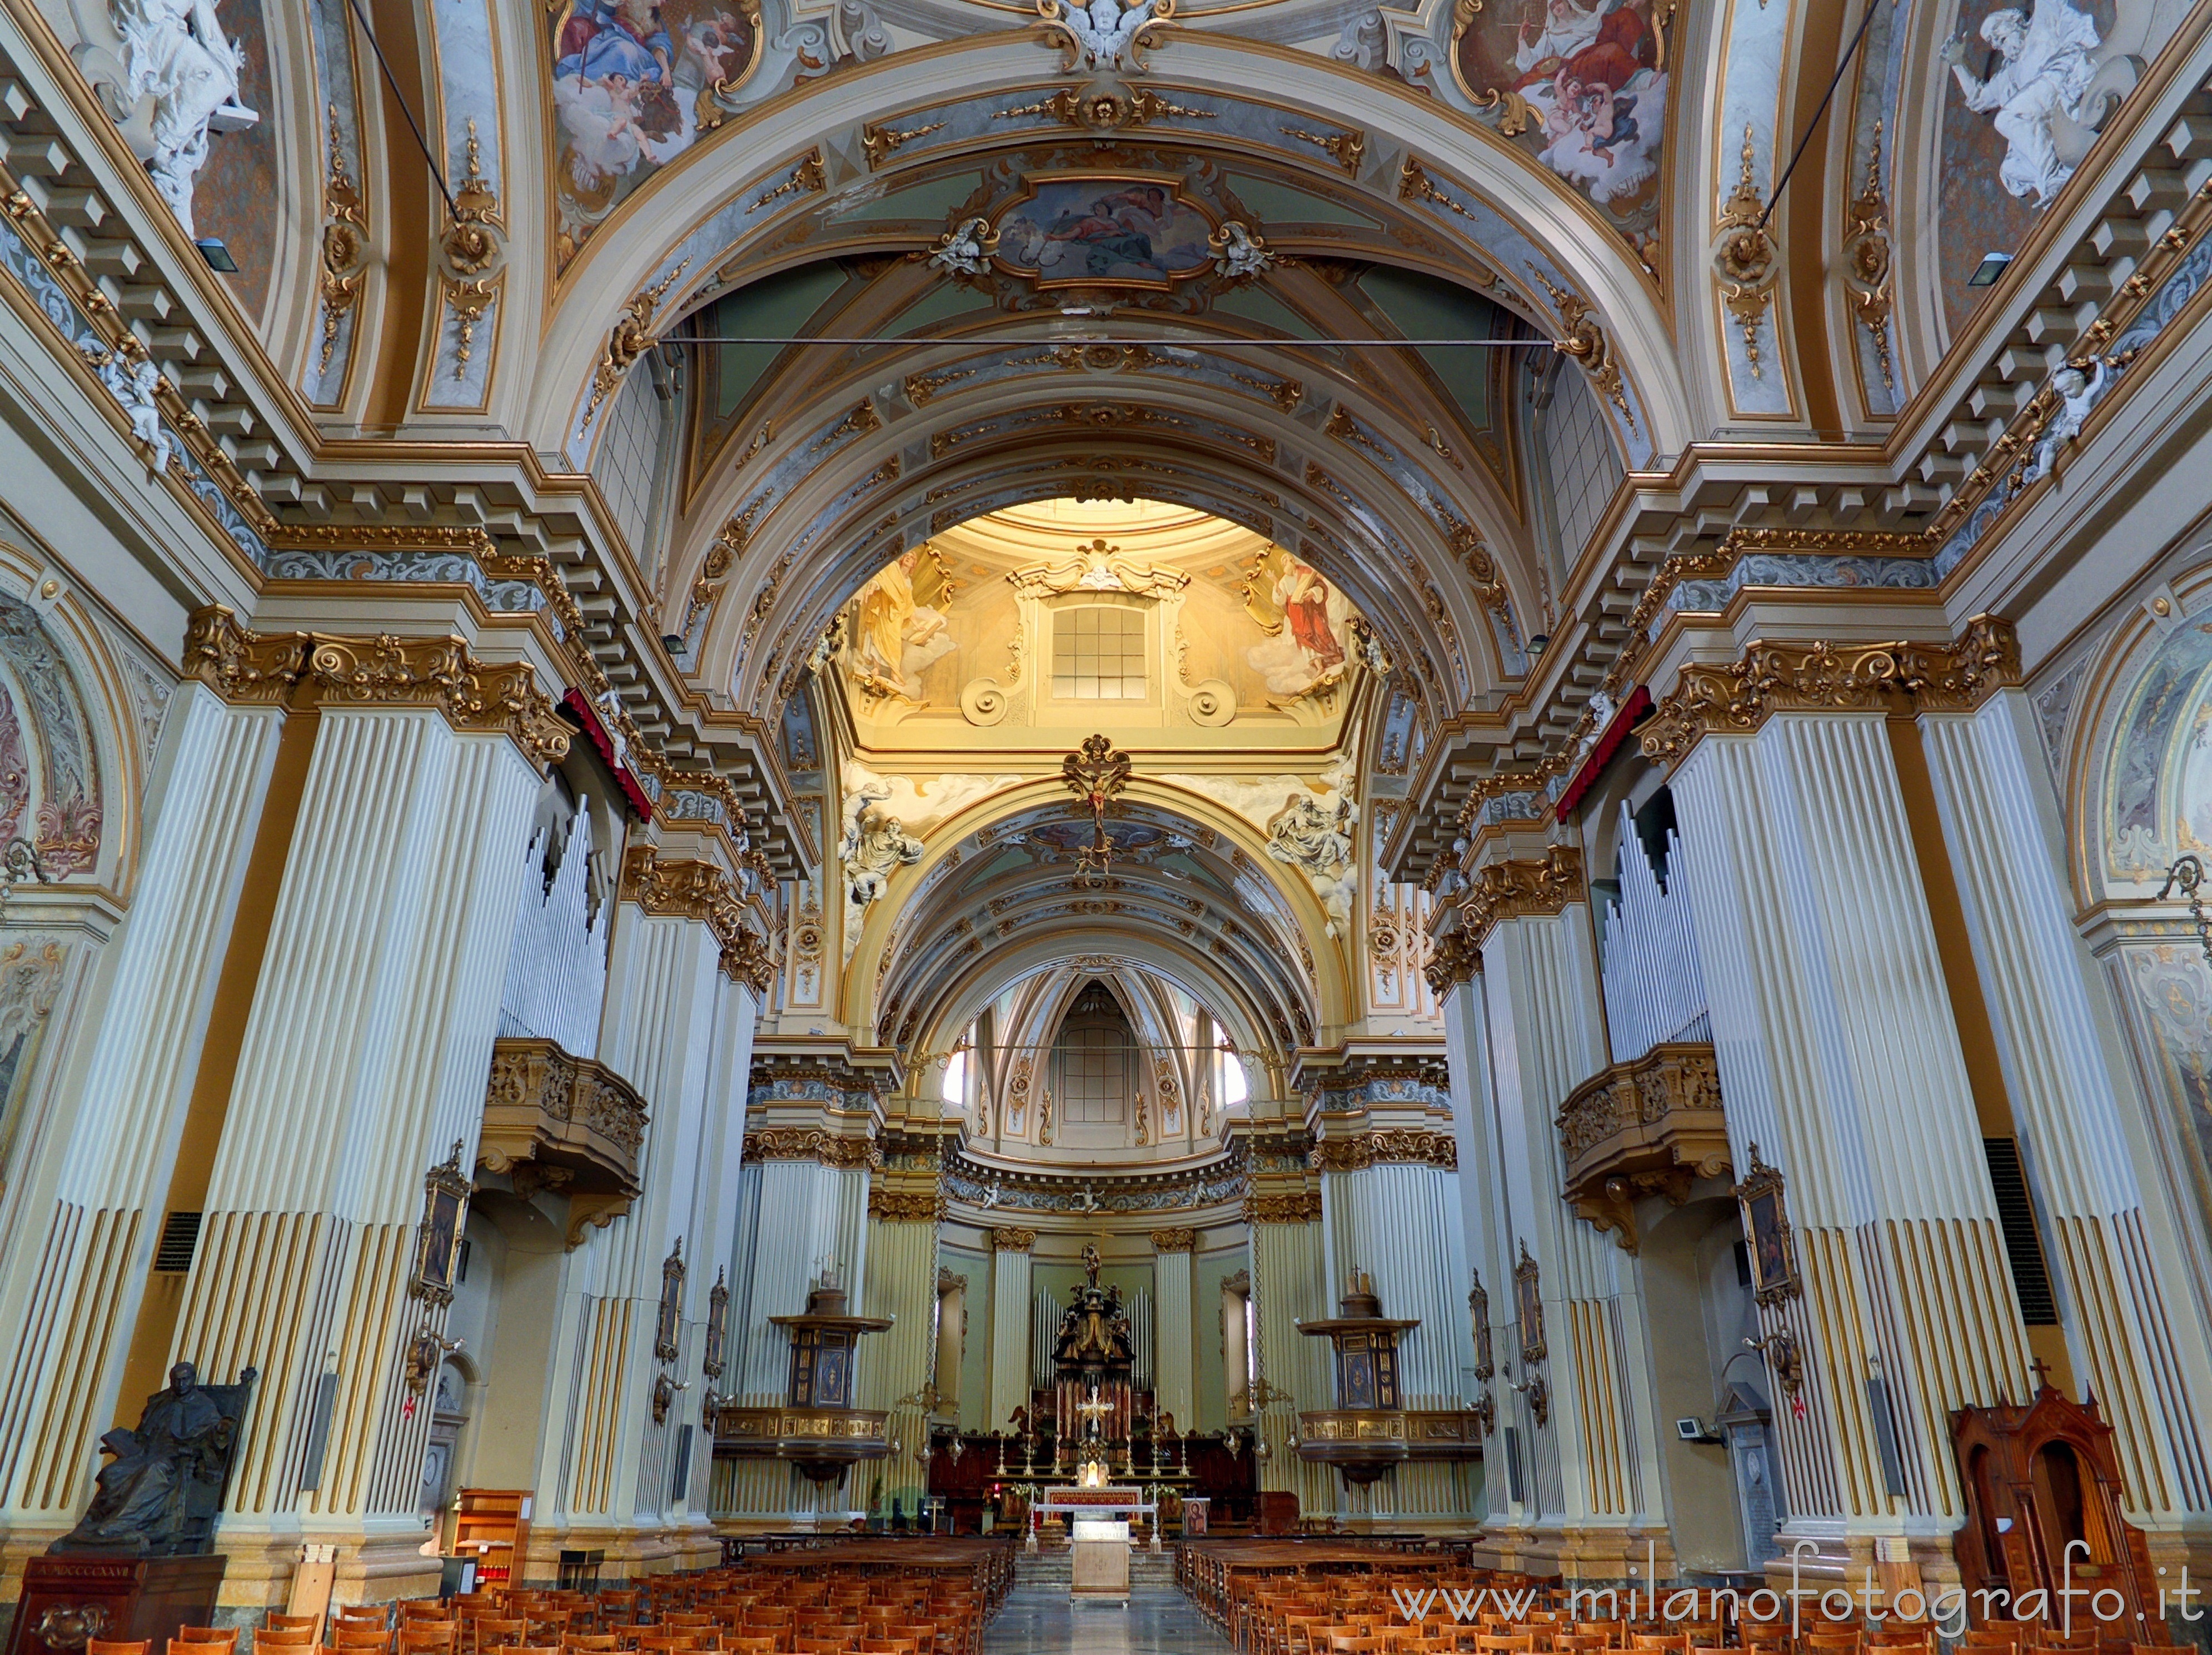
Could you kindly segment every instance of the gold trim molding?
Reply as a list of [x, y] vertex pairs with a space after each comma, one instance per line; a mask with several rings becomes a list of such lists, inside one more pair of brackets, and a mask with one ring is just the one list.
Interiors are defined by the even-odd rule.
[[1197, 1232], [1194, 1227], [1184, 1226], [1152, 1230], [1149, 1238], [1158, 1253], [1194, 1252], [1197, 1241]]
[[891, 1190], [872, 1189], [868, 1198], [868, 1216], [872, 1220], [888, 1222], [941, 1221], [946, 1215], [949, 1205], [944, 1195], [938, 1190]]
[[1642, 728], [1641, 747], [1646, 758], [1677, 768], [1707, 733], [1753, 733], [1775, 713], [1789, 711], [1972, 712], [2002, 689], [2018, 685], [2023, 678], [2017, 636], [2010, 624], [1985, 614], [1973, 618], [1960, 638], [1949, 644], [1900, 641], [1838, 647], [1823, 640], [1806, 643], [1756, 642], [1734, 666], [1685, 665], [1676, 687]]
[[1571, 904], [1585, 899], [1582, 854], [1572, 846], [1549, 846], [1541, 860], [1504, 861], [1486, 867], [1474, 874], [1469, 892], [1462, 904], [1461, 934], [1477, 952], [1496, 925], [1508, 919], [1557, 915]]
[[881, 1169], [884, 1159], [879, 1147], [870, 1139], [842, 1135], [817, 1128], [767, 1128], [745, 1133], [741, 1158], [747, 1162], [771, 1160], [813, 1160], [836, 1170]]
[[994, 1252], [1006, 1251], [1026, 1253], [1030, 1251], [1036, 1242], [1037, 1232], [1033, 1229], [1013, 1227], [994, 1228], [990, 1233]]
[[458, 731], [507, 734], [541, 772], [568, 752], [569, 734], [528, 663], [484, 663], [458, 636], [407, 638], [387, 635], [350, 636], [316, 633], [256, 633], [243, 627], [228, 607], [210, 605], [188, 619], [183, 649], [183, 671], [233, 704], [278, 705], [298, 709], [327, 705], [434, 707]]
[[1424, 1164], [1449, 1171], [1457, 1170], [1456, 1144], [1449, 1134], [1420, 1129], [1383, 1129], [1321, 1142], [1309, 1154], [1309, 1165], [1318, 1172], [1345, 1172], [1362, 1171], [1379, 1164]]

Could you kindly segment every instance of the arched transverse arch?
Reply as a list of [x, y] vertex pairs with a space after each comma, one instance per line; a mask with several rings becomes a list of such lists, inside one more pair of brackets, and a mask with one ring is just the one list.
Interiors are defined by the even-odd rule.
[[[1127, 899], [1121, 913], [1066, 916], [1059, 924], [1018, 923], [1011, 935], [996, 935], [996, 921], [1054, 901], [1089, 899], [1060, 890], [1077, 871], [1065, 861], [1002, 876], [988, 894], [951, 876], [975, 855], [976, 836], [1031, 818], [1066, 819], [1073, 806], [1057, 777], [1027, 782], [976, 802], [933, 831], [923, 860], [899, 873], [866, 915], [854, 959], [884, 961], [880, 977], [865, 972], [848, 983], [847, 1021], [915, 1050], [942, 1050], [1010, 981], [1071, 955], [1137, 951], [1206, 1005], [1220, 1007], [1243, 1047], [1269, 1052], [1278, 1063], [1286, 1050], [1350, 1022], [1358, 1013], [1357, 988], [1338, 944], [1326, 940], [1329, 919], [1311, 890], [1294, 871], [1268, 856], [1261, 831], [1216, 802], [1182, 788], [1139, 776], [1121, 796], [1124, 806], [1188, 824], [1195, 844], [1187, 859], [1213, 876], [1204, 891], [1192, 880], [1179, 910], [1194, 926], [1188, 934], [1176, 929], [1165, 901], [1146, 890], [1162, 884], [1138, 867], [1126, 870]], [[1235, 896], [1239, 879], [1256, 879], [1292, 936], [1315, 939], [1310, 959], [1283, 957], [1286, 944], [1273, 938], [1261, 946], [1249, 900]], [[896, 1004], [896, 1027], [878, 1026]], [[1223, 935], [1224, 920], [1236, 926], [1235, 940]], [[989, 910], [993, 898], [1007, 899], [999, 914]]]
[[[565, 275], [547, 313], [526, 420], [535, 438], [550, 449], [570, 447], [611, 326], [630, 297], [666, 281], [665, 295], [680, 308], [684, 282], [709, 259], [731, 260], [785, 234], [823, 202], [806, 195], [753, 206], [806, 155], [843, 156], [865, 124], [894, 119], [896, 112], [964, 100], [998, 99], [1046, 83], [1034, 43], [1022, 37], [988, 36], [899, 53], [768, 101], [738, 134], [701, 145], [658, 175], [622, 207]], [[1458, 191], [1461, 212], [1432, 206], [1428, 227], [1527, 294], [1532, 313], [1557, 316], [1536, 273], [1588, 301], [1602, 321], [1638, 416], [1635, 456], [1678, 452], [1691, 433], [1688, 409], [1673, 372], [1666, 320], [1649, 278], [1620, 244], [1593, 230], [1584, 206], [1561, 180], [1461, 115], [1401, 86], [1338, 68], [1310, 53], [1194, 32], [1179, 35], [1146, 82], [1243, 100], [1255, 83], [1271, 87], [1273, 115], [1363, 126], [1371, 152], [1416, 155], [1439, 186]], [[863, 180], [872, 195], [889, 185], [881, 174]], [[1489, 231], [1490, 246], [1468, 230], [1478, 223]], [[1381, 178], [1377, 193], [1395, 188], [1395, 179]]]

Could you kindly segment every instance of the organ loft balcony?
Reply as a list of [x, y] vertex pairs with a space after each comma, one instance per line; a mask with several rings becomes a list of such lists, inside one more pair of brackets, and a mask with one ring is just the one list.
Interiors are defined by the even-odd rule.
[[626, 1082], [597, 1061], [572, 1056], [553, 1040], [532, 1037], [502, 1037], [495, 1042], [477, 1157], [480, 1170], [509, 1177], [517, 1194], [526, 1198], [542, 1190], [568, 1197], [567, 1244], [578, 1246], [591, 1225], [605, 1226], [628, 1210], [639, 1191], [639, 1153], [647, 1117], [641, 1097]]
[[1564, 1196], [1599, 1231], [1611, 1231], [1620, 1247], [1635, 1253], [1639, 1244], [1635, 1209], [1638, 1200], [1656, 1194], [1679, 1206], [1697, 1180], [1729, 1174], [1732, 1166], [1713, 1047], [1710, 1043], [1663, 1043], [1630, 1062], [1614, 1063], [1571, 1092], [1556, 1118], [1566, 1167]]

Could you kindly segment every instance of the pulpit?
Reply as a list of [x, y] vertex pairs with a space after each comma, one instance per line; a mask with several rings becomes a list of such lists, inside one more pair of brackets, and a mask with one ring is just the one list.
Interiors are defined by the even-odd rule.
[[854, 1463], [888, 1457], [887, 1411], [853, 1408], [854, 1362], [860, 1336], [891, 1327], [891, 1318], [850, 1316], [845, 1292], [832, 1275], [811, 1286], [805, 1313], [768, 1318], [791, 1332], [792, 1351], [787, 1403], [781, 1408], [721, 1405], [714, 1415], [714, 1455], [719, 1458], [773, 1457], [790, 1462], [811, 1481], [834, 1482]]
[[2142, 1533], [2125, 1520], [2112, 1426], [2103, 1421], [2094, 1402], [2076, 1403], [2044, 1380], [2028, 1404], [1959, 1409], [1952, 1415], [1952, 1434], [1968, 1513], [1954, 1542], [1962, 1583], [1978, 1622], [1989, 1617], [1989, 1605], [2016, 1602], [2025, 1592], [2046, 1591], [2052, 1604], [2067, 1584], [2088, 1592], [2075, 1618], [2092, 1620], [2118, 1644], [2169, 1642], [2157, 1579]]

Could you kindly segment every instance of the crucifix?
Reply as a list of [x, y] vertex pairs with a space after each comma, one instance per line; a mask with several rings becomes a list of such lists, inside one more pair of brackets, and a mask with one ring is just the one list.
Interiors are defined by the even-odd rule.
[[1094, 843], [1079, 854], [1079, 863], [1085, 877], [1103, 874], [1111, 866], [1113, 849], [1106, 827], [1106, 817], [1115, 811], [1114, 802], [1127, 785], [1132, 767], [1129, 755], [1114, 748], [1109, 737], [1097, 733], [1085, 739], [1078, 751], [1063, 757], [1062, 782], [1093, 818]]

